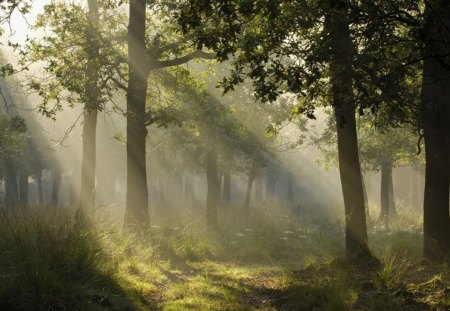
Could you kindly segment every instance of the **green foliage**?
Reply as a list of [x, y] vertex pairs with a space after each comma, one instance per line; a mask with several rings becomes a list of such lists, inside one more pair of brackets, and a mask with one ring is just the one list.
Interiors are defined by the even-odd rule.
[[[423, 151], [420, 155], [418, 150], [423, 150], [423, 141], [420, 140], [415, 128], [406, 124], [397, 128], [391, 128], [383, 122], [382, 116], [372, 116], [367, 114], [357, 119], [357, 123], [358, 143], [360, 159], [362, 169], [366, 171], [379, 171], [383, 161], [390, 161], [394, 167], [425, 161]], [[337, 141], [335, 129], [336, 125], [334, 118], [327, 112], [327, 118], [325, 127], [313, 135], [310, 143], [318, 148], [322, 154], [322, 158], [317, 161], [326, 168], [336, 167], [338, 163], [337, 145]]]
[[24, 119], [19, 116], [9, 116], [0, 114], [0, 161], [3, 161], [8, 158], [18, 158], [23, 157], [26, 149], [27, 144], [27, 140], [26, 125]]
[[[47, 31], [46, 35], [41, 38], [28, 40], [24, 46], [16, 46], [20, 56], [20, 66], [22, 71], [33, 70], [36, 64], [42, 66], [41, 75], [31, 75], [27, 84], [29, 91], [38, 94], [41, 99], [38, 110], [47, 117], [55, 118], [56, 113], [62, 110], [65, 104], [72, 107], [80, 103], [88, 103], [90, 94], [86, 94], [87, 81], [97, 85], [100, 92], [94, 107], [86, 107], [90, 109], [103, 110], [106, 102], [120, 89], [124, 88], [123, 83], [125, 56], [125, 28], [123, 24], [125, 16], [112, 1], [99, 1], [99, 26], [95, 27], [88, 19], [86, 8], [80, 4], [54, 0], [46, 5], [43, 13], [38, 16], [34, 28]], [[88, 69], [97, 68], [96, 76], [99, 80], [91, 81], [92, 77], [88, 74]], [[98, 46], [99, 52], [93, 60], [91, 50], [94, 43]]]

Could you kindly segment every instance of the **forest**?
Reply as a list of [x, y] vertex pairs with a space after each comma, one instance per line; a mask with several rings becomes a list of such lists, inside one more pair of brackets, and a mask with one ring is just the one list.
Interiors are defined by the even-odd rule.
[[450, 1], [443, 0], [0, 0], [0, 310], [157, 310], [444, 311], [450, 310]]

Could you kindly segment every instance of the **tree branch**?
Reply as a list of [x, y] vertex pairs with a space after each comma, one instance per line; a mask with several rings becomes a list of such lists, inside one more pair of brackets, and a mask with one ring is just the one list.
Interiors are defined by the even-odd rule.
[[156, 50], [156, 54], [159, 55], [169, 50], [173, 50], [177, 49], [180, 45], [187, 42], [192, 39], [193, 39], [194, 36], [192, 35], [188, 35], [178, 41], [171, 43], [168, 44], [159, 48]]
[[187, 63], [188, 62], [194, 59], [198, 58], [205, 59], [209, 59], [211, 60], [216, 58], [216, 53], [209, 53], [202, 51], [198, 50], [196, 51], [181, 57], [169, 60], [161, 61], [157, 61], [153, 63], [152, 64], [151, 68], [154, 69], [166, 68], [167, 67], [176, 66]]

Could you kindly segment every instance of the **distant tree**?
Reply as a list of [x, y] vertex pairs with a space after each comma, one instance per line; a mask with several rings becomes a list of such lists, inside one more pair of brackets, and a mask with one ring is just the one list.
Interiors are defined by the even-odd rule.
[[8, 206], [12, 206], [19, 203], [19, 194], [17, 182], [17, 176], [18, 168], [15, 159], [23, 157], [26, 149], [27, 138], [26, 133], [26, 125], [24, 119], [18, 116], [7, 116], [0, 113], [0, 159], [3, 168], [5, 181], [5, 204]]
[[[362, 116], [357, 120], [358, 138], [358, 145], [361, 162], [362, 170], [366, 172], [371, 171], [381, 172], [380, 199], [380, 215], [379, 220], [387, 226], [389, 215], [394, 216], [396, 213], [393, 184], [392, 171], [394, 167], [411, 164], [422, 160], [418, 147], [419, 136], [415, 128], [405, 125], [399, 128], [387, 128], [383, 126], [383, 109], [381, 109], [377, 117], [369, 115]], [[325, 167], [336, 167], [338, 164], [336, 142], [336, 136], [334, 132], [334, 122], [333, 118], [329, 118], [328, 123], [322, 132], [314, 137], [311, 142], [315, 146], [322, 152], [322, 158], [317, 161]]]
[[[47, 29], [52, 31], [50, 35], [28, 41], [25, 47], [18, 47], [21, 57], [22, 70], [28, 70], [31, 65], [38, 63], [43, 65], [44, 71], [42, 77], [34, 76], [26, 82], [26, 86], [32, 91], [38, 93], [42, 100], [38, 107], [39, 111], [48, 117], [55, 118], [57, 113], [67, 105], [71, 107], [79, 103], [84, 103], [83, 116], [83, 144], [79, 212], [85, 217], [91, 218], [94, 212], [95, 198], [96, 144], [96, 127], [98, 111], [102, 111], [114, 92], [122, 87], [121, 83], [123, 56], [122, 49], [124, 45], [123, 32], [119, 22], [123, 19], [123, 15], [117, 13], [117, 7], [106, 1], [87, 0], [87, 9], [80, 4], [71, 4], [61, 1], [53, 1], [44, 7], [44, 13], [38, 16], [35, 27], [39, 29]], [[55, 180], [52, 203], [57, 203], [58, 183], [60, 172], [60, 168], [54, 168]]]
[[[357, 54], [350, 27], [352, 8], [347, 1], [297, 2], [286, 3], [282, 1], [258, 1], [251, 3], [244, 1], [214, 1], [206, 3], [199, 1], [191, 1], [179, 19], [185, 30], [195, 30], [197, 34], [196, 38], [199, 46], [205, 46], [214, 50], [219, 60], [227, 60], [232, 54], [234, 69], [222, 85], [229, 90], [249, 76], [252, 80], [256, 95], [264, 100], [273, 101], [281, 94], [290, 92], [301, 98], [305, 98], [297, 111], [313, 117], [313, 112], [320, 98], [330, 98], [329, 102], [335, 109], [337, 127], [341, 180], [345, 204], [346, 234], [346, 243], [349, 256], [372, 257], [367, 245], [367, 234], [364, 207], [364, 197], [358, 155], [355, 122], [356, 102], [353, 97], [354, 66]], [[331, 88], [324, 82], [328, 79], [331, 83]]]

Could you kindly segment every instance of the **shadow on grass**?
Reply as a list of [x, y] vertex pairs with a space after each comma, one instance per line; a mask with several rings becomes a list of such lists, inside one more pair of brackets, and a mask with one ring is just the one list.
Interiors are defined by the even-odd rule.
[[56, 209], [44, 208], [16, 208], [0, 210], [0, 310], [96, 310], [105, 308], [111, 310], [137, 310], [144, 306], [148, 309], [158, 309], [148, 298], [135, 294], [131, 288], [127, 288], [116, 278], [115, 271], [117, 266], [111, 253], [105, 250], [102, 244], [102, 234], [93, 230], [86, 230], [79, 228], [68, 214]]

